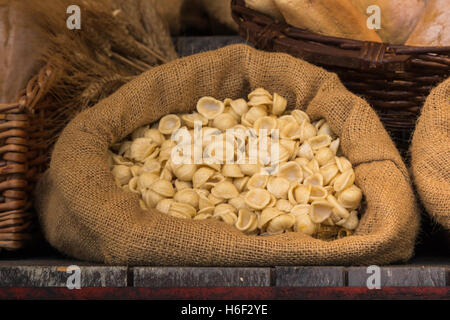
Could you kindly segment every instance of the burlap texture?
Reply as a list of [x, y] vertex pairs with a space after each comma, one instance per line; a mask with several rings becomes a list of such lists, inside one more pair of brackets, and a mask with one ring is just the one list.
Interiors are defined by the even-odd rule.
[[435, 219], [439, 223], [450, 231], [450, 78], [433, 89], [426, 101], [421, 114], [416, 125], [411, 147], [411, 166], [415, 184], [420, 197], [426, 209]]
[[[419, 216], [406, 167], [375, 113], [366, 102], [347, 91], [340, 82], [336, 75], [285, 54], [261, 52], [244, 45], [236, 45], [175, 61], [148, 71], [94, 107], [80, 114], [66, 128], [55, 146], [50, 167], [37, 188], [36, 205], [44, 233], [49, 242], [60, 251], [76, 258], [115, 264], [144, 265], [222, 266], [327, 265], [381, 264], [405, 260], [412, 255], [419, 224]], [[325, 118], [341, 139], [343, 151], [355, 167], [357, 185], [362, 188], [367, 204], [355, 235], [331, 242], [327, 242], [296, 233], [265, 237], [246, 236], [233, 227], [218, 221], [188, 221], [171, 217], [155, 210], [145, 211], [140, 209], [137, 195], [122, 191], [115, 184], [107, 163], [107, 150], [111, 144], [122, 139], [139, 126], [157, 121], [162, 115], [193, 110], [199, 97], [207, 95], [223, 99], [244, 97], [255, 87], [262, 87], [287, 97], [289, 106], [304, 109], [314, 119]]]

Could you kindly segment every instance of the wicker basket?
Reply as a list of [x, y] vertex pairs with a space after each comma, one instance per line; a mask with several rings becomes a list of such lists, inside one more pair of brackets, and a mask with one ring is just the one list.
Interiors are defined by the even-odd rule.
[[239, 26], [240, 35], [258, 48], [264, 50], [285, 52], [304, 59], [337, 74], [348, 89], [367, 100], [377, 112], [385, 126], [402, 152], [406, 157], [412, 131], [426, 97], [432, 88], [450, 75], [450, 47], [424, 47], [394, 46], [384, 43], [368, 42], [318, 35], [305, 30], [299, 29], [278, 21], [261, 13], [246, 7], [244, 0], [232, 0], [232, 16]]
[[[16, 250], [25, 247], [32, 237], [36, 230], [34, 221], [35, 217], [32, 210], [31, 196], [34, 185], [40, 173], [44, 171], [48, 162], [48, 153], [41, 140], [46, 136], [45, 125], [52, 125], [44, 122], [45, 116], [45, 96], [46, 86], [50, 81], [52, 73], [48, 67], [42, 68], [39, 74], [29, 81], [27, 88], [20, 93], [16, 103], [8, 104], [0, 104], [0, 153], [1, 157], [0, 164], [0, 250]], [[32, 114], [38, 102], [40, 106], [39, 111]]]

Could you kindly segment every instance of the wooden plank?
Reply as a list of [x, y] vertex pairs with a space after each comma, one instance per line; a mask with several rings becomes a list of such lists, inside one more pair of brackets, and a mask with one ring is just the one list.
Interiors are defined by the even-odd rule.
[[224, 268], [202, 267], [198, 268], [190, 267], [134, 267], [132, 270], [134, 276], [133, 281], [135, 287], [167, 288], [174, 287], [252, 287], [270, 286], [270, 268]]
[[340, 287], [345, 286], [345, 267], [275, 267], [275, 278], [276, 276], [275, 285], [281, 287]]
[[[394, 266], [392, 267], [380, 267], [380, 283], [381, 287], [446, 287], [446, 268], [442, 267], [417, 266], [415, 267], [407, 266], [401, 267]], [[367, 271], [367, 267], [350, 267], [348, 270], [348, 286], [352, 286], [363, 287], [367, 285], [367, 281], [369, 277], [373, 277], [375, 273]]]
[[244, 41], [241, 37], [237, 36], [208, 36], [204, 37], [179, 37], [174, 39], [174, 43], [179, 56], [188, 56], [197, 53], [204, 52], [209, 50], [213, 50], [229, 45], [239, 43], [243, 43]]
[[[67, 288], [69, 284], [75, 284], [75, 278], [68, 278], [75, 274], [75, 272], [67, 269], [68, 265], [61, 265], [59, 266], [0, 266], [0, 287], [43, 287], [50, 288], [52, 287]], [[127, 267], [91, 266], [79, 266], [79, 282], [81, 288], [88, 287], [127, 287]]]

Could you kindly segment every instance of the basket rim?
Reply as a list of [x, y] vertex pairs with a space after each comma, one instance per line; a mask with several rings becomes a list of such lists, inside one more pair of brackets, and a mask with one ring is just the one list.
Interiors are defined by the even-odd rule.
[[448, 52], [450, 55], [450, 46], [420, 46], [394, 45], [389, 43], [383, 42], [365, 41], [326, 35], [312, 32], [308, 30], [295, 27], [283, 21], [280, 21], [256, 10], [250, 8], [245, 5], [245, 0], [231, 0], [232, 16], [235, 22], [240, 25], [238, 14], [242, 14], [244, 11], [261, 19], [261, 22], [267, 19], [268, 29], [273, 25], [277, 25], [280, 32], [287, 29], [294, 32], [299, 32], [312, 35], [317, 38], [322, 38], [323, 40], [338, 43], [358, 44], [361, 46], [368, 43], [379, 45], [381, 44], [385, 45], [388, 49], [392, 49], [396, 53], [400, 54], [415, 53], [443, 53]]

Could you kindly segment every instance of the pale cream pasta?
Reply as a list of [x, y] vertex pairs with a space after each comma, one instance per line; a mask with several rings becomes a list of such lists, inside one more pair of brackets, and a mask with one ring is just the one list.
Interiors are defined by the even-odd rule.
[[257, 88], [248, 95], [248, 99], [227, 99], [223, 101], [210, 97], [199, 98], [194, 112], [187, 114], [168, 114], [156, 123], [138, 128], [124, 141], [113, 145], [109, 154], [109, 164], [116, 183], [122, 189], [139, 195], [141, 209], [148, 210], [154, 208], [165, 214], [182, 219], [204, 220], [213, 219], [221, 221], [248, 235], [275, 235], [288, 232], [296, 232], [323, 239], [333, 239], [351, 235], [359, 224], [358, 212], [363, 196], [361, 189], [355, 185], [355, 172], [350, 161], [340, 153], [340, 141], [326, 120], [322, 119], [312, 122], [308, 114], [300, 110], [287, 111], [287, 99], [276, 93], [272, 94], [262, 88]]

